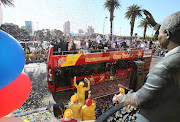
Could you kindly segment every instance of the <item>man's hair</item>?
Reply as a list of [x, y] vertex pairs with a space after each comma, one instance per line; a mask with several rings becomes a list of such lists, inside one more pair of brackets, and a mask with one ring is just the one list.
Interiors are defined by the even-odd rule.
[[169, 39], [172, 41], [176, 41], [175, 42], [180, 44], [180, 11], [179, 11], [175, 13], [174, 13], [169, 16], [163, 21], [161, 26], [160, 29], [160, 30], [165, 31], [163, 32], [169, 31], [170, 37]]

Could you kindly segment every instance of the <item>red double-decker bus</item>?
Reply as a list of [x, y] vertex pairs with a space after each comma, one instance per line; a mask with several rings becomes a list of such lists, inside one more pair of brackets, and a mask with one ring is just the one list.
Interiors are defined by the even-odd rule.
[[[53, 46], [50, 47], [50, 48], [48, 60], [48, 65], [47, 70], [48, 74], [47, 83], [48, 81], [48, 86], [51, 92], [56, 92], [56, 95], [60, 90], [61, 95], [65, 93], [66, 96], [69, 93], [69, 96], [73, 94], [74, 82], [74, 76], [76, 76], [77, 82], [82, 81], [85, 77], [89, 79], [91, 84], [91, 89], [92, 95], [97, 95], [95, 96], [106, 94], [110, 94], [108, 93], [118, 91], [119, 84], [124, 86], [126, 88], [130, 88], [130, 80], [133, 69], [134, 61], [140, 60], [145, 62], [144, 69], [144, 73], [146, 74], [149, 70], [151, 62], [153, 51], [154, 50], [141, 50], [123, 51], [119, 51], [119, 49], [110, 50], [106, 50], [106, 53], [104, 50], [100, 50], [104, 52], [92, 51], [95, 53], [79, 54], [73, 54], [73, 52], [65, 52], [63, 53], [67, 55], [63, 55], [62, 56], [63, 52], [61, 52], [61, 56], [58, 52], [53, 52]], [[65, 100], [65, 96], [61, 96], [64, 98]], [[71, 91], [70, 94], [68, 91]], [[86, 82], [85, 85], [87, 85]]]

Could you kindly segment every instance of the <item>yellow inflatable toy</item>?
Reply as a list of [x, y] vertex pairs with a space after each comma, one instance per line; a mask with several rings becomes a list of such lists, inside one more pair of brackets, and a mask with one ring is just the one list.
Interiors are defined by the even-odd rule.
[[95, 120], [95, 109], [96, 105], [95, 101], [90, 98], [87, 98], [85, 102], [85, 105], [82, 107], [81, 112], [81, 114], [80, 112], [83, 121], [88, 120]]
[[84, 81], [88, 83], [88, 87], [84, 87], [84, 83], [82, 82], [78, 83], [80, 84], [78, 86], [76, 82], [76, 77], [74, 77], [74, 86], [76, 87], [77, 91], [78, 98], [79, 102], [83, 104], [84, 106], [85, 98], [85, 91], [88, 91], [90, 88], [90, 81], [86, 78], [84, 78]]
[[80, 112], [83, 105], [82, 103], [79, 103], [77, 95], [72, 95], [69, 103], [68, 104], [70, 109], [71, 109], [73, 113], [72, 117], [73, 115], [73, 119], [74, 118], [78, 120], [81, 121]]
[[73, 114], [73, 111], [70, 109], [66, 109], [65, 113], [64, 111], [64, 116], [62, 120], [60, 121], [65, 122], [77, 122], [77, 120], [72, 118], [71, 118]]

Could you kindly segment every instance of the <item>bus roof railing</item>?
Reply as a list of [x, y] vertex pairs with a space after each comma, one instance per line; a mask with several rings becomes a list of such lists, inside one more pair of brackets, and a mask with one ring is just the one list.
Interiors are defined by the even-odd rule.
[[120, 48], [114, 48], [112, 49], [90, 49], [88, 50], [84, 49], [80, 49], [68, 51], [59, 51], [53, 52], [53, 55], [62, 55], [75, 54], [79, 54], [80, 52], [80, 54], [95, 53], [105, 52], [118, 51], [125, 51], [127, 50], [123, 50]]

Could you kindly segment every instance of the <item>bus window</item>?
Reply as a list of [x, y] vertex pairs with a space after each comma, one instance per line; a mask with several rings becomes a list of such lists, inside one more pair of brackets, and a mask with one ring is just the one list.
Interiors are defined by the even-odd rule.
[[69, 73], [69, 69], [68, 71], [67, 67], [62, 67], [60, 68], [53, 68], [54, 80], [55, 84], [55, 88], [71, 86], [71, 82], [69, 82], [70, 80]]
[[51, 65], [49, 66], [48, 75], [48, 80], [51, 86], [52, 85], [53, 85], [52, 73], [51, 69]]

